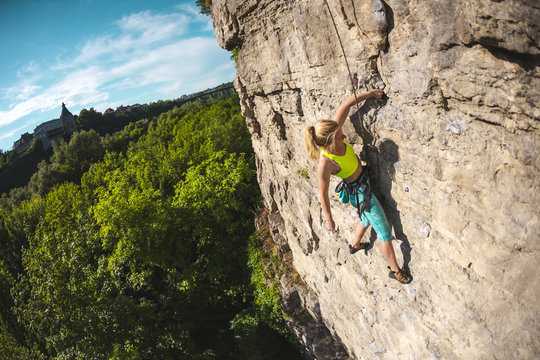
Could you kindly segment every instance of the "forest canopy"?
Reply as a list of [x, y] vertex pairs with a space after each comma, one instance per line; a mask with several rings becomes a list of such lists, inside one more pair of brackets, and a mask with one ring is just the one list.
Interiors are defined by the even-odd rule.
[[234, 96], [213, 101], [189, 103], [162, 114], [155, 119], [136, 122], [111, 135], [103, 136], [92, 130], [81, 130], [54, 148], [49, 162], [42, 162], [27, 187], [3, 196], [0, 201], [0, 358], [28, 359], [189, 359], [296, 358], [299, 353], [290, 342], [279, 304], [279, 296], [260, 272], [261, 254], [253, 223], [260, 199], [249, 132], [241, 115], [238, 98]]

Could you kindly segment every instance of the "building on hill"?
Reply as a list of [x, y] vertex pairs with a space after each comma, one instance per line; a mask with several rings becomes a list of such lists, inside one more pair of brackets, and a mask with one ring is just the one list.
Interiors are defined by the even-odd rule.
[[32, 134], [31, 134], [27, 133], [22, 134], [20, 139], [14, 142], [13, 149], [14, 150], [18, 153], [21, 153], [28, 149], [32, 144], [34, 139]]
[[70, 134], [76, 131], [76, 126], [75, 119], [73, 115], [66, 107], [64, 103], [62, 103], [62, 110], [61, 114], [60, 119], [61, 120], [66, 134]]
[[108, 110], [107, 108], [103, 114], [104, 115], [113, 114], [115, 113], [114, 109], [110, 108], [108, 108]]
[[64, 103], [62, 103], [62, 110], [60, 118], [51, 120], [38, 125], [34, 130], [33, 137], [35, 139], [41, 139], [43, 144], [43, 148], [47, 149], [51, 146], [53, 142], [58, 143], [62, 137], [62, 136], [72, 134], [76, 129], [75, 120], [73, 115], [66, 107]]
[[131, 112], [132, 109], [130, 105], [124, 106], [122, 105], [118, 107], [117, 108], [115, 112], [118, 113]]
[[64, 103], [62, 103], [62, 111], [59, 119], [54, 119], [41, 124], [35, 128], [33, 136], [35, 138], [41, 139], [43, 143], [43, 148], [46, 149], [53, 145], [51, 144], [54, 142], [58, 143], [62, 136], [70, 134], [74, 132], [76, 128], [74, 117], [70, 111], [66, 107]]

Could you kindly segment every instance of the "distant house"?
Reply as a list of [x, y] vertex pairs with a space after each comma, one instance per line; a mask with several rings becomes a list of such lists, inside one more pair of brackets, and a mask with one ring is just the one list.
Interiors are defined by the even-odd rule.
[[62, 111], [59, 119], [54, 119], [41, 124], [34, 129], [33, 138], [42, 140], [43, 148], [46, 149], [52, 146], [52, 142], [58, 143], [63, 136], [73, 133], [76, 129], [74, 117], [70, 111], [66, 108], [64, 103], [62, 103]]
[[110, 114], [115, 112], [114, 111], [112, 108], [111, 108], [109, 108], [105, 110], [104, 115]]
[[130, 105], [126, 106], [120, 105], [122, 106], [117, 107], [116, 112], [119, 113], [130, 112], [132, 109]]
[[17, 153], [21, 153], [28, 149], [32, 144], [34, 139], [32, 134], [26, 133], [25, 133], [21, 135], [21, 138], [14, 143], [13, 148]]

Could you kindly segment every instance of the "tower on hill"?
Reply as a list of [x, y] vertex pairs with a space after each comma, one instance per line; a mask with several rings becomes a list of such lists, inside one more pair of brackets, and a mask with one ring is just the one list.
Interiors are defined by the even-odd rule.
[[65, 135], [68, 135], [76, 131], [76, 127], [75, 120], [73, 115], [66, 107], [64, 103], [62, 103], [62, 109], [60, 118], [51, 120], [38, 125], [34, 130], [34, 134], [23, 134], [20, 139], [15, 142], [12, 148], [19, 153], [24, 151], [29, 148], [34, 138], [42, 140], [43, 148], [47, 149], [52, 146], [52, 142], [59, 143], [61, 138]]

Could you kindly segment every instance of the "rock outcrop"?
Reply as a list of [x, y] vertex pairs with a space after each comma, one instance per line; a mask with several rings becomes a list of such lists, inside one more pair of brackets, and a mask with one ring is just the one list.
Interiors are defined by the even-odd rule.
[[[540, 308], [536, 300], [540, 292], [539, 144], [540, 94], [540, 5], [535, 0], [422, 0], [414, 2], [402, 0], [328, 0], [329, 10], [325, 0], [213, 0], [213, 15], [216, 37], [223, 48], [239, 50], [235, 83], [257, 155], [258, 178], [277, 244], [291, 255], [303, 285], [283, 283], [282, 294], [293, 328], [313, 358], [439, 359], [531, 359], [540, 357]], [[330, 118], [342, 100], [353, 92], [347, 64], [358, 92], [381, 87], [389, 97], [384, 104], [369, 100], [354, 110], [344, 129], [355, 150], [370, 164], [374, 191], [381, 201], [398, 240], [393, 243], [400, 262], [409, 268], [414, 280], [406, 287], [388, 278], [386, 264], [375, 239], [370, 250], [351, 256], [347, 250], [357, 220], [354, 209], [332, 199], [332, 209], [339, 233], [326, 232], [318, 195], [316, 165], [309, 160], [302, 141], [303, 128], [321, 118]], [[334, 340], [325, 339], [323, 325]]]

